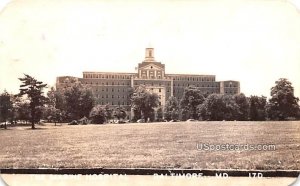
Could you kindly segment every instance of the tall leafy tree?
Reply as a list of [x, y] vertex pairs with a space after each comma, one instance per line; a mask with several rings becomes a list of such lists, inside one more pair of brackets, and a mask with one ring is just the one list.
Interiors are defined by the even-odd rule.
[[280, 78], [279, 80], [275, 82], [275, 86], [271, 88], [271, 99], [269, 99], [269, 103], [267, 109], [269, 118], [275, 120], [285, 120], [289, 117], [296, 117], [298, 112], [299, 112], [299, 106], [298, 104], [299, 98], [295, 97], [294, 94], [294, 89], [291, 82], [284, 78]]
[[204, 102], [205, 98], [203, 94], [199, 88], [192, 86], [185, 88], [183, 96], [180, 102], [180, 106], [184, 117], [181, 119], [187, 119], [191, 118], [194, 119], [198, 119], [197, 107]]
[[[159, 98], [157, 94], [153, 93], [150, 92], [146, 90], [145, 86], [141, 85], [142, 86], [137, 87], [133, 93], [131, 97], [131, 105], [134, 112], [135, 113], [138, 115], [140, 115], [143, 119], [147, 120], [149, 119], [153, 121], [154, 117], [154, 108], [158, 107], [159, 102]], [[133, 119], [139, 119], [134, 116], [135, 118]]]
[[64, 121], [66, 117], [66, 100], [64, 94], [65, 89], [64, 89], [60, 91], [54, 89], [56, 88], [52, 87], [51, 88], [47, 94], [49, 100], [48, 105], [47, 113], [47, 117], [51, 117], [53, 121]]
[[7, 129], [7, 123], [6, 125], [7, 120], [11, 114], [13, 108], [13, 104], [11, 100], [11, 95], [6, 92], [8, 91], [4, 91], [0, 96], [0, 118], [3, 122], [4, 120], [4, 128]]
[[16, 117], [18, 120], [25, 121], [26, 124], [30, 119], [31, 117], [30, 111], [30, 107], [29, 100], [23, 100], [21, 99], [20, 101], [16, 103], [17, 116]]
[[80, 84], [76, 84], [64, 90], [65, 106], [68, 120], [77, 120], [85, 116], [88, 116], [90, 112], [94, 105], [94, 98], [92, 92], [89, 88], [85, 87], [84, 87]]
[[48, 85], [46, 84], [45, 84], [41, 81], [39, 81], [29, 75], [25, 74], [24, 73], [24, 77], [19, 79], [22, 83], [20, 86], [20, 93], [17, 95], [21, 96], [26, 95], [30, 101], [30, 107], [31, 119], [32, 129], [36, 128], [35, 127], [36, 118], [38, 115], [38, 109], [42, 106], [43, 106], [46, 101], [46, 97], [43, 94], [43, 89]]
[[160, 122], [161, 121], [163, 120], [163, 109], [160, 107], [159, 107], [156, 112], [156, 121]]
[[257, 96], [250, 96], [249, 101], [249, 111], [249, 117], [251, 121], [261, 121], [266, 120], [266, 103], [267, 105], [266, 97], [262, 96], [261, 97]]
[[168, 120], [177, 120], [179, 117], [179, 104], [177, 98], [173, 96], [170, 96], [165, 105], [164, 114], [165, 119]]
[[234, 98], [236, 103], [238, 107], [237, 111], [236, 120], [243, 121], [248, 120], [249, 114], [249, 99], [242, 93], [240, 94], [234, 95]]

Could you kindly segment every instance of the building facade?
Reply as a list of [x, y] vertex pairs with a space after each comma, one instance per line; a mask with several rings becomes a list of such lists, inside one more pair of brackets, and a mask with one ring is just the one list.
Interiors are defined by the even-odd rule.
[[137, 73], [100, 72], [83, 72], [83, 76], [82, 78], [67, 76], [63, 76], [57, 77], [56, 86], [57, 90], [64, 88], [79, 82], [82, 84], [87, 85], [91, 88], [96, 100], [97, 104], [105, 105], [108, 104], [114, 106], [122, 106], [130, 110], [130, 95], [133, 89], [134, 89], [140, 85], [144, 85], [150, 91], [158, 94], [160, 100], [160, 105], [164, 106], [169, 97], [173, 96], [180, 100], [186, 87], [193, 86], [197, 87], [205, 93], [212, 94], [212, 93], [231, 94], [236, 94], [240, 93], [240, 83], [237, 81], [216, 81], [215, 75], [203, 75], [181, 74], [165, 74], [165, 65], [155, 60], [154, 55], [154, 48], [146, 48], [145, 60], [138, 64]]

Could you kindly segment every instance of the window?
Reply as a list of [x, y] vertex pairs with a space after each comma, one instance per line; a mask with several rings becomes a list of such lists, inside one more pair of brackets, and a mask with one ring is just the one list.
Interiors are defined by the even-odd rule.
[[114, 98], [114, 95], [112, 95], [112, 98]]
[[159, 92], [161, 92], [161, 88], [159, 88]]

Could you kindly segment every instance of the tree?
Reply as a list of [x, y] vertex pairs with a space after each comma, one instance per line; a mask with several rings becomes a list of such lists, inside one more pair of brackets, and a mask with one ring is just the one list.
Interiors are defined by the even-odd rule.
[[266, 111], [265, 109], [267, 101], [266, 102], [266, 97], [262, 96], [261, 97], [255, 96], [250, 96], [250, 101], [249, 99], [250, 104], [249, 113], [249, 117], [251, 121], [261, 121], [266, 120]]
[[238, 107], [236, 118], [236, 120], [243, 121], [244, 121], [248, 120], [249, 114], [249, 101], [247, 97], [242, 93], [240, 94], [234, 95], [234, 98], [236, 103]]
[[275, 120], [285, 120], [289, 117], [296, 117], [298, 112], [299, 112], [299, 106], [298, 104], [299, 98], [295, 97], [294, 94], [294, 89], [291, 82], [284, 78], [280, 78], [279, 80], [275, 82], [275, 86], [271, 88], [271, 99], [269, 99], [269, 103], [267, 107], [267, 110], [269, 118]]
[[185, 88], [183, 96], [180, 102], [180, 106], [184, 117], [181, 119], [183, 119], [185, 120], [190, 118], [194, 119], [198, 119], [197, 107], [204, 102], [204, 98], [205, 99], [201, 90], [196, 87], [192, 86]]
[[19, 100], [21, 101], [16, 103], [17, 107], [16, 109], [17, 111], [17, 119], [20, 120], [25, 121], [26, 124], [30, 119], [31, 118], [30, 109], [30, 105], [29, 100]]
[[37, 113], [39, 106], [43, 106], [46, 100], [46, 98], [47, 97], [43, 96], [43, 92], [42, 90], [48, 85], [46, 84], [45, 84], [41, 81], [39, 81], [32, 77], [26, 74], [24, 74], [24, 77], [19, 79], [22, 83], [20, 86], [20, 91], [19, 96], [27, 95], [27, 96], [30, 101], [30, 107], [31, 119], [32, 129], [35, 129], [35, 124]]
[[80, 104], [80, 109], [82, 118], [84, 116], [88, 116], [90, 112], [94, 105], [95, 101], [94, 97], [93, 96], [92, 91], [90, 89], [84, 88], [81, 93]]
[[239, 108], [232, 95], [214, 94], [210, 94], [207, 98], [203, 103], [197, 107], [199, 117], [200, 117], [205, 120], [212, 120], [216, 121], [225, 120], [235, 120], [238, 112], [238, 108]]
[[178, 120], [179, 116], [179, 104], [177, 98], [173, 96], [170, 96], [165, 105], [165, 110], [164, 115], [165, 119], [169, 121], [170, 120]]
[[66, 90], [58, 91], [54, 89], [56, 88], [52, 87], [51, 88], [47, 93], [48, 99], [48, 110], [45, 112], [49, 112], [46, 115], [47, 119], [49, 116], [51, 119], [51, 120], [59, 122], [62, 121], [66, 121], [66, 111], [65, 113], [66, 107], [66, 100], [64, 95], [64, 91]]
[[11, 95], [6, 92], [8, 91], [4, 91], [0, 96], [0, 111], [1, 121], [4, 121], [4, 128], [7, 129], [7, 127], [6, 123], [8, 118], [11, 114], [13, 108], [13, 104], [11, 100]]
[[98, 105], [97, 105], [93, 107], [89, 115], [90, 119], [91, 117], [92, 123], [99, 124], [103, 124], [105, 121], [106, 120], [105, 115], [105, 111], [103, 107], [104, 106]]
[[84, 87], [80, 84], [74, 84], [74, 85], [64, 90], [65, 106], [67, 115], [67, 119], [72, 120], [77, 120], [85, 116], [88, 116], [90, 112], [94, 105], [94, 98], [92, 93], [90, 89], [86, 87]]
[[48, 122], [54, 122], [56, 127], [56, 123], [58, 122], [61, 122], [62, 118], [62, 114], [60, 109], [58, 109], [51, 105], [49, 105], [43, 109], [43, 118], [48, 120]]
[[[136, 114], [141, 116], [141, 118], [146, 120], [146, 122], [149, 118], [152, 122], [153, 120], [154, 112], [154, 108], [156, 108], [158, 106], [159, 102], [159, 98], [157, 94], [153, 93], [150, 92], [146, 90], [145, 86], [141, 85], [137, 88], [136, 88], [131, 97], [131, 105], [133, 110]], [[134, 119], [140, 119], [135, 117], [137, 116], [134, 116]]]
[[156, 112], [156, 121], [161, 122], [163, 119], [163, 111], [161, 107], [159, 107]]
[[15, 95], [11, 94], [12, 108], [10, 114], [10, 122], [13, 123], [17, 123], [18, 116], [18, 112], [19, 104], [21, 100], [20, 97], [19, 97]]
[[113, 116], [119, 120], [121, 119], [125, 119], [126, 117], [126, 110], [122, 107], [119, 107], [115, 108], [113, 112]]

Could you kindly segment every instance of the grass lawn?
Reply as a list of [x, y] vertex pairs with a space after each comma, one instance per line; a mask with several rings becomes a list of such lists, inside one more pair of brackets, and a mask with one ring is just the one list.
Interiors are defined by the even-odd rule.
[[[232, 122], [200, 122], [129, 124], [83, 125], [73, 126], [67, 125], [57, 126], [53, 124], [37, 125], [38, 130], [31, 130], [30, 126], [12, 127], [7, 130], [0, 129], [0, 168], [48, 168], [53, 167], [92, 168], [101, 167], [110, 168], [114, 167], [125, 168], [165, 168], [220, 169], [300, 169], [300, 121], [272, 122]], [[202, 151], [197, 149], [197, 143], [222, 144], [276, 144], [276, 151]]]

